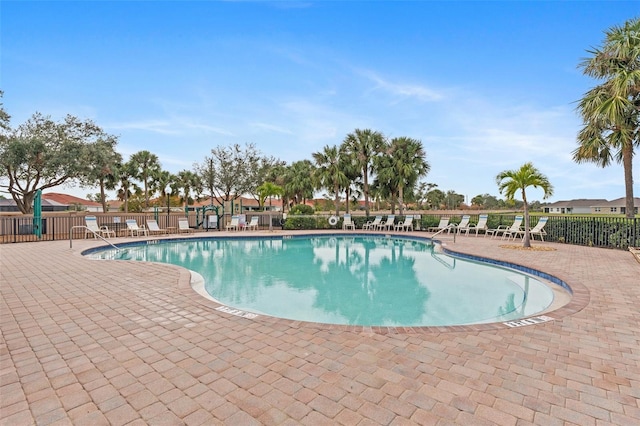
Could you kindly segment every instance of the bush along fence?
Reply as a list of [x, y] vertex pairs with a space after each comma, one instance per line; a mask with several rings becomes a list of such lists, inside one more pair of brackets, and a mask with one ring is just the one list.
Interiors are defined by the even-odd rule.
[[[623, 217], [581, 216], [558, 216], [548, 215], [549, 219], [545, 227], [545, 241], [588, 246], [624, 249], [640, 246], [640, 218], [628, 219]], [[69, 232], [72, 227], [85, 225], [85, 216], [97, 216], [98, 225], [106, 226], [122, 235], [126, 227], [125, 223], [126, 219], [135, 219], [139, 225], [145, 224], [147, 219], [154, 219], [154, 214], [137, 213], [120, 215], [96, 213], [50, 214], [42, 217], [40, 238], [34, 234], [35, 223], [33, 216], [27, 215], [0, 216], [0, 243], [10, 243], [36, 241], [48, 241], [69, 239]], [[326, 230], [342, 229], [343, 217], [336, 217], [330, 214], [298, 215], [289, 214], [285, 219], [282, 214], [273, 212], [267, 214], [248, 211], [247, 216], [260, 216], [260, 229], [311, 230], [322, 229]], [[438, 225], [440, 218], [447, 215], [423, 214], [414, 220], [414, 229], [419, 232]], [[489, 229], [512, 225], [516, 214], [489, 214], [487, 224]], [[169, 216], [160, 214], [158, 221], [161, 228], [175, 228], [179, 218], [184, 218], [184, 214], [173, 213]], [[358, 230], [365, 224], [375, 218], [361, 215], [353, 215], [352, 220]], [[195, 216], [189, 215], [190, 227], [204, 231], [216, 231], [205, 224], [197, 224]], [[85, 238], [85, 229], [75, 229], [72, 238]], [[218, 219], [219, 228], [224, 229], [224, 224], [230, 220], [229, 214]], [[458, 224], [461, 219], [461, 214], [451, 214], [450, 224]], [[541, 215], [531, 215], [530, 226], [534, 227]], [[478, 214], [471, 214], [470, 224], [478, 223]], [[403, 221], [405, 216], [396, 215], [395, 224]]]

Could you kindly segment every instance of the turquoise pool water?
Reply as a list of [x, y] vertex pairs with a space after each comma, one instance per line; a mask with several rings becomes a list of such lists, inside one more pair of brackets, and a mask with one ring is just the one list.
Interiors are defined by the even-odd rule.
[[536, 314], [547, 308], [553, 302], [553, 292], [546, 284], [532, 276], [513, 270], [439, 253], [429, 241], [379, 236], [358, 236], [352, 237], [326, 236], [296, 237], [291, 238], [239, 239], [214, 238], [175, 240], [156, 240], [146, 243], [127, 246], [119, 252], [113, 249], [92, 252], [91, 257], [103, 259], [120, 259], [161, 262], [179, 265], [196, 272], [204, 278], [206, 292], [223, 304], [241, 310], [295, 320], [335, 324], [374, 326], [436, 326], [508, 321]]

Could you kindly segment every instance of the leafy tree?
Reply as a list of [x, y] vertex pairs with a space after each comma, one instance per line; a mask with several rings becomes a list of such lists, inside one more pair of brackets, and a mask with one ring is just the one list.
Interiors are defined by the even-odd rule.
[[202, 181], [205, 188], [216, 201], [220, 205], [238, 198], [244, 194], [249, 194], [255, 192], [254, 168], [259, 161], [260, 155], [254, 144], [246, 144], [243, 148], [238, 144], [227, 146], [219, 146], [211, 150], [211, 156], [205, 158], [204, 162], [196, 165], [197, 173]]
[[[10, 115], [5, 111], [3, 103], [0, 100], [0, 130], [9, 131], [10, 129]], [[3, 96], [3, 92], [1, 89], [0, 91], [0, 98], [1, 100]], [[1, 135], [0, 133], [0, 137], [4, 137]]]
[[527, 248], [531, 246], [529, 232], [530, 228], [529, 215], [529, 207], [526, 194], [526, 188], [532, 186], [535, 188], [541, 188], [544, 192], [543, 198], [546, 199], [553, 194], [553, 187], [546, 176], [534, 167], [532, 163], [528, 162], [516, 170], [507, 170], [500, 173], [496, 176], [496, 181], [498, 185], [500, 193], [504, 193], [507, 200], [513, 200], [517, 192], [521, 190], [524, 209], [524, 217], [525, 225], [523, 244]]
[[573, 151], [573, 159], [577, 162], [592, 162], [602, 167], [607, 167], [614, 159], [623, 165], [625, 186], [625, 213], [628, 218], [634, 218], [634, 204], [632, 162], [635, 148], [640, 147], [640, 17], [628, 21], [622, 26], [615, 26], [607, 31], [603, 47], [589, 51], [591, 57], [582, 61], [579, 66], [587, 76], [606, 81], [587, 92], [579, 102], [578, 109], [585, 124], [577, 136], [579, 147]]
[[445, 198], [445, 194], [442, 190], [438, 189], [431, 189], [427, 194], [427, 203], [431, 208], [436, 210], [440, 208], [444, 203]]
[[134, 177], [143, 183], [144, 203], [144, 208], [148, 209], [149, 207], [150, 189], [152, 185], [153, 179], [160, 172], [161, 168], [158, 157], [147, 150], [143, 150], [133, 154], [130, 159], [131, 164], [134, 166], [136, 171]]
[[447, 209], [458, 209], [465, 199], [464, 195], [458, 194], [453, 190], [448, 190], [444, 196], [443, 201]]
[[472, 198], [471, 204], [478, 206], [484, 209], [494, 209], [499, 207], [499, 201], [496, 197], [489, 194], [481, 194], [483, 195], [478, 195]]
[[257, 160], [253, 169], [252, 180], [252, 189], [249, 193], [260, 203], [260, 191], [257, 189], [266, 182], [270, 182], [274, 184], [279, 185], [276, 181], [282, 182], [278, 177], [278, 173], [282, 171], [285, 166], [286, 168], [286, 162], [283, 161], [271, 156], [260, 156]]
[[340, 188], [344, 188], [350, 182], [341, 167], [340, 151], [336, 145], [331, 147], [327, 145], [321, 152], [316, 152], [312, 154], [317, 166], [316, 172], [314, 176], [317, 188], [323, 188], [327, 189], [334, 194], [335, 202], [336, 215], [339, 215], [340, 197]]
[[122, 156], [114, 150], [118, 140], [112, 136], [107, 137], [99, 139], [93, 144], [88, 147], [88, 169], [82, 183], [86, 186], [98, 186], [100, 190], [98, 202], [102, 203], [103, 212], [107, 212], [108, 208], [106, 200], [106, 190], [111, 190], [115, 189], [117, 180], [117, 172], [122, 160]]
[[85, 177], [89, 167], [88, 148], [105, 135], [102, 129], [89, 120], [82, 121], [71, 115], [66, 116], [63, 122], [55, 122], [49, 117], [36, 113], [27, 121], [14, 130], [10, 130], [0, 138], [0, 170], [9, 183], [0, 184], [0, 188], [6, 188], [22, 213], [31, 213], [33, 208], [33, 200], [38, 189], [45, 189], [80, 180]]
[[373, 160], [384, 147], [384, 136], [379, 132], [368, 129], [355, 129], [354, 133], [349, 133], [344, 140], [343, 144], [346, 151], [351, 154], [355, 161], [355, 165], [362, 171], [363, 185], [363, 189], [366, 215], [369, 216], [370, 211], [369, 200], [369, 177], [371, 168], [373, 164]]
[[423, 182], [419, 182], [414, 192], [413, 198], [417, 205], [417, 209], [423, 209], [427, 203], [427, 196], [428, 192], [432, 190], [433, 188], [437, 187], [437, 184]]

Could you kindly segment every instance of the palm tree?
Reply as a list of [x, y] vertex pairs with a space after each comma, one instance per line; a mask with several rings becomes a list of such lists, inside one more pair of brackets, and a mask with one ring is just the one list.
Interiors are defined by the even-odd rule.
[[404, 201], [405, 189], [413, 188], [417, 183], [420, 177], [424, 176], [430, 171], [430, 164], [425, 160], [426, 155], [422, 145], [421, 141], [406, 137], [400, 137], [392, 139], [388, 153], [391, 160], [393, 175], [395, 176], [400, 215], [404, 215]]
[[317, 166], [316, 172], [314, 176], [318, 188], [325, 188], [334, 193], [335, 197], [336, 216], [339, 216], [339, 203], [340, 189], [349, 184], [349, 180], [341, 167], [340, 152], [337, 146], [325, 146], [322, 152], [317, 152], [312, 154]]
[[282, 186], [284, 191], [283, 196], [283, 210], [285, 201], [291, 201], [295, 204], [303, 203], [308, 199], [313, 197], [314, 185], [312, 177], [314, 173], [314, 167], [311, 161], [307, 160], [301, 160], [293, 163], [287, 168], [285, 172]]
[[145, 200], [145, 208], [149, 208], [149, 194], [150, 188], [153, 178], [161, 169], [158, 157], [147, 150], [143, 150], [136, 153], [131, 156], [130, 160], [136, 169], [135, 177], [143, 183], [143, 187]]
[[188, 207], [190, 196], [192, 191], [201, 192], [202, 183], [199, 175], [191, 171], [187, 170], [182, 170], [175, 176], [176, 184], [178, 190], [182, 190], [183, 198], [184, 207]]
[[260, 206], [264, 209], [264, 203], [267, 197], [269, 197], [269, 205], [271, 209], [271, 198], [274, 196], [282, 196], [284, 191], [283, 192], [283, 188], [271, 182], [265, 182], [257, 188], [257, 190], [259, 197]]
[[99, 138], [95, 143], [89, 146], [87, 151], [89, 159], [88, 169], [83, 183], [92, 186], [97, 184], [100, 191], [99, 200], [95, 200], [102, 204], [103, 212], [107, 212], [106, 191], [115, 189], [118, 178], [117, 171], [122, 162], [122, 156], [114, 150], [117, 142], [115, 137]]
[[124, 202], [124, 211], [126, 214], [129, 210], [129, 197], [138, 190], [138, 187], [134, 181], [137, 170], [135, 165], [130, 161], [118, 166], [117, 172], [119, 187], [117, 197]]
[[362, 172], [363, 182], [363, 187], [366, 216], [368, 217], [370, 212], [369, 203], [369, 176], [373, 159], [382, 149], [384, 145], [384, 136], [379, 132], [368, 129], [361, 130], [357, 128], [354, 132], [347, 135], [343, 142], [345, 150], [354, 157], [355, 163]]
[[505, 197], [509, 200], [513, 200], [517, 192], [521, 190], [524, 210], [525, 231], [523, 241], [523, 246], [527, 248], [531, 247], [529, 231], [530, 230], [529, 213], [529, 209], [526, 194], [526, 188], [532, 186], [535, 188], [541, 188], [544, 192], [543, 199], [546, 199], [553, 194], [553, 187], [546, 176], [534, 167], [532, 163], [526, 162], [520, 169], [503, 171], [496, 176], [496, 180], [501, 194], [504, 192]]
[[623, 164], [625, 185], [626, 213], [627, 218], [634, 218], [634, 204], [632, 162], [634, 151], [640, 144], [640, 17], [626, 22], [622, 27], [615, 26], [607, 32], [603, 47], [588, 52], [593, 56], [582, 61], [579, 66], [586, 75], [599, 79], [605, 79], [604, 83], [588, 91], [580, 101], [578, 106], [584, 125], [577, 137], [579, 147], [573, 151], [573, 159], [577, 162], [592, 162], [602, 167], [609, 166], [613, 159]]

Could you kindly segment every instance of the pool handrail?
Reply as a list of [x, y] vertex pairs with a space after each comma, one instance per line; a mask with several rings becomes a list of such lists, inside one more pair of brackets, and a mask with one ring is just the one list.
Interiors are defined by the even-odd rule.
[[72, 248], [73, 232], [74, 229], [79, 228], [83, 228], [93, 233], [94, 235], [95, 236], [99, 238], [114, 248], [119, 251], [121, 249], [120, 248], [116, 246], [105, 238], [89, 228], [87, 226], [83, 225], [77, 225], [71, 227], [69, 233], [70, 250]]

